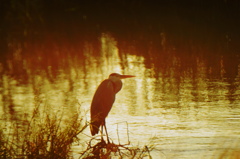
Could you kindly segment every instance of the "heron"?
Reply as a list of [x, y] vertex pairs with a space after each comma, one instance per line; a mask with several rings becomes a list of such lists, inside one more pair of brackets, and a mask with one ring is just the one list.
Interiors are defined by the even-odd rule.
[[113, 73], [109, 75], [109, 78], [104, 80], [98, 87], [93, 97], [90, 110], [91, 121], [90, 124], [90, 129], [92, 136], [98, 134], [100, 126], [101, 128], [101, 141], [105, 141], [103, 139], [103, 126], [105, 129], [105, 131], [107, 138], [108, 143], [110, 143], [109, 140], [106, 125], [105, 119], [110, 111], [115, 100], [115, 95], [120, 91], [122, 87], [122, 83], [121, 79], [136, 77], [132, 75], [122, 75], [117, 73]]

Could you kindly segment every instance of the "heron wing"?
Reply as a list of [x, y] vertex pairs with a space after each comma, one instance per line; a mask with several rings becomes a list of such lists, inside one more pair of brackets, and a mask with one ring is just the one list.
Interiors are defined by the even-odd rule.
[[91, 106], [91, 123], [90, 127], [91, 131], [91, 134], [94, 135], [98, 133], [100, 125], [106, 124], [105, 123], [105, 119], [110, 111], [115, 100], [114, 84], [108, 79], [106, 79], [99, 85], [94, 95]]

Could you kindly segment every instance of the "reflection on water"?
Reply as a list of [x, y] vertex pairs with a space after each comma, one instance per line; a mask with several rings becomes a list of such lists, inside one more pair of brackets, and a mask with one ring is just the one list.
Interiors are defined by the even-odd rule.
[[[213, 158], [229, 150], [240, 150], [239, 142], [240, 106], [240, 65], [238, 59], [232, 62], [228, 58], [220, 55], [203, 56], [199, 53], [193, 54], [181, 53], [174, 49], [155, 49], [151, 48], [144, 54], [133, 45], [125, 49], [109, 34], [101, 34], [99, 54], [95, 53], [93, 44], [85, 41], [83, 55], [77, 56], [77, 51], [72, 50], [76, 55], [64, 53], [62, 55], [60, 49], [55, 50], [53, 58], [35, 50], [35, 57], [29, 55], [25, 57], [18, 52], [7, 63], [11, 71], [4, 73], [2, 70], [0, 103], [1, 115], [5, 121], [13, 121], [20, 120], [24, 115], [31, 114], [35, 105], [46, 106], [54, 113], [62, 109], [67, 116], [73, 114], [80, 106], [83, 113], [87, 113], [86, 119], [89, 120], [88, 112], [92, 97], [99, 83], [106, 78], [113, 72], [136, 75], [137, 77], [123, 81], [123, 89], [117, 94], [117, 98], [107, 120], [110, 137], [115, 141], [127, 142], [128, 134], [133, 145], [154, 144], [159, 151], [153, 151], [153, 154], [167, 158]], [[76, 145], [73, 150], [78, 151], [80, 147]], [[86, 129], [85, 134], [90, 135], [90, 130]], [[83, 136], [88, 140], [90, 138]]]

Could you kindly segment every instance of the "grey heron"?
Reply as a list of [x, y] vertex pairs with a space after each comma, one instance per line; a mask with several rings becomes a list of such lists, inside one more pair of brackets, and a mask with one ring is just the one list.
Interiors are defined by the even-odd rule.
[[104, 126], [105, 130], [108, 142], [109, 144], [109, 140], [107, 132], [105, 119], [110, 111], [115, 100], [115, 95], [120, 91], [122, 87], [122, 83], [121, 79], [133, 77], [136, 77], [132, 75], [122, 75], [117, 73], [113, 73], [109, 75], [109, 78], [104, 80], [98, 87], [93, 97], [93, 99], [91, 105], [90, 114], [91, 118], [90, 129], [92, 136], [93, 136], [99, 132], [99, 128], [101, 125], [101, 139], [103, 142], [103, 128]]

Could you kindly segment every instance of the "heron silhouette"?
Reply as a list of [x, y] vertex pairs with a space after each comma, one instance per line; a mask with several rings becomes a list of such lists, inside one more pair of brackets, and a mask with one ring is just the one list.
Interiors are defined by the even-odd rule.
[[90, 130], [93, 137], [96, 134], [98, 134], [100, 126], [101, 126], [101, 140], [104, 141], [103, 138], [103, 128], [104, 126], [105, 130], [107, 138], [108, 143], [109, 143], [109, 139], [107, 131], [105, 119], [110, 111], [115, 100], [115, 95], [120, 91], [122, 87], [122, 83], [121, 79], [129, 78], [132, 77], [136, 77], [132, 75], [122, 75], [117, 73], [113, 73], [109, 75], [109, 78], [104, 80], [98, 87], [93, 97], [93, 99], [91, 105], [90, 113], [91, 117]]

